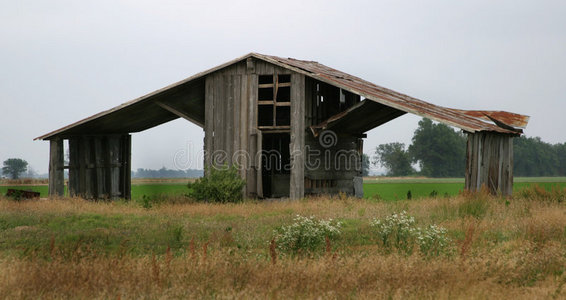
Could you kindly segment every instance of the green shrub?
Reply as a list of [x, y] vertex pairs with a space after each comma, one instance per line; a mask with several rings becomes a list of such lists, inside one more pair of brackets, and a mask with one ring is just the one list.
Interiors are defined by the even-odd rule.
[[245, 181], [240, 176], [236, 168], [231, 167], [229, 168], [213, 168], [207, 169], [206, 176], [199, 178], [193, 183], [188, 184], [189, 190], [190, 188], [188, 195], [198, 201], [213, 202], [220, 203], [239, 202], [243, 200], [243, 195], [242, 190], [245, 185]]
[[325, 245], [326, 239], [335, 240], [340, 234], [341, 223], [331, 219], [325, 220], [318, 220], [313, 217], [315, 216], [307, 217], [297, 215], [294, 219], [294, 223], [290, 225], [282, 227], [275, 231], [275, 239], [278, 249], [285, 252], [299, 253], [302, 252], [311, 252], [322, 249], [322, 246]]

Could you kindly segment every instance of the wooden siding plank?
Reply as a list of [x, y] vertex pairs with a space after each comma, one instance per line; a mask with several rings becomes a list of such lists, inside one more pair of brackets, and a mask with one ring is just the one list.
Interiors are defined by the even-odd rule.
[[205, 78], [205, 135], [204, 150], [205, 154], [204, 161], [204, 166], [205, 172], [211, 165], [211, 156], [214, 149], [213, 143], [214, 141], [214, 124], [215, 120], [214, 115], [214, 78], [210, 75]]
[[222, 164], [221, 157], [220, 157], [225, 149], [224, 146], [224, 135], [225, 131], [224, 124], [224, 98], [223, 76], [220, 74], [215, 74], [214, 79], [214, 111], [215, 115], [214, 132], [214, 147], [212, 162], [214, 168], [215, 165]]
[[64, 196], [64, 171], [63, 167], [64, 163], [63, 151], [63, 140], [60, 138], [55, 138], [50, 140], [50, 150], [49, 173], [49, 181], [48, 192], [49, 196]]
[[125, 199], [131, 199], [131, 135], [127, 134], [123, 136], [123, 144], [122, 149], [123, 153], [122, 160], [123, 163], [122, 168], [124, 174], [124, 178], [122, 194]]
[[232, 83], [232, 89], [233, 93], [232, 100], [233, 98], [232, 119], [232, 123], [233, 128], [232, 137], [233, 144], [232, 149], [232, 164], [240, 163], [235, 161], [237, 159], [235, 155], [237, 155], [241, 149], [240, 141], [241, 135], [240, 119], [241, 95], [241, 75], [233, 75], [231, 79]]
[[225, 115], [224, 121], [225, 127], [224, 142], [226, 154], [226, 162], [229, 167], [232, 163], [232, 158], [234, 142], [234, 124], [233, 120], [234, 114], [233, 112], [234, 108], [234, 92], [232, 79], [232, 75], [223, 75], [224, 85], [224, 90], [226, 97], [224, 103]]
[[290, 142], [291, 164], [290, 187], [290, 199], [300, 199], [304, 197], [304, 170], [305, 122], [305, 76], [294, 72], [291, 76], [291, 125]]
[[69, 142], [69, 174], [68, 189], [70, 197], [75, 197], [80, 195], [80, 172], [81, 172], [79, 156], [78, 157], [79, 145], [79, 138], [70, 138], [68, 144]]
[[256, 156], [258, 155], [257, 140], [257, 116], [258, 74], [247, 74], [247, 108], [248, 108], [247, 117], [248, 145], [249, 157], [250, 155], [249, 168], [247, 174], [247, 191], [249, 197], [257, 197], [257, 160]]

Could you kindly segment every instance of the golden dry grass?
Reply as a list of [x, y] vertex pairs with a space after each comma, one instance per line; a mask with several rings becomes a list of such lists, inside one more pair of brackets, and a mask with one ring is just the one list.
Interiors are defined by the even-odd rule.
[[[235, 236], [209, 235], [207, 240], [194, 239], [193, 231], [200, 230], [192, 225], [184, 226], [191, 236], [182, 248], [154, 254], [151, 250], [134, 256], [124, 252], [106, 253], [86, 245], [62, 252], [57, 240], [46, 248], [47, 258], [37, 255], [18, 255], [8, 251], [0, 252], [0, 298], [115, 298], [126, 299], [149, 298], [301, 298], [420, 299], [424, 298], [445, 299], [525, 299], [566, 298], [566, 208], [564, 204], [530, 199], [502, 199], [481, 195], [394, 202], [373, 202], [342, 197], [322, 197], [299, 201], [248, 202], [224, 205], [212, 204], [163, 205], [147, 210], [134, 203], [95, 203], [82, 200], [64, 198], [44, 201], [15, 202], [0, 198], [0, 211], [6, 215], [22, 214], [46, 218], [50, 215], [75, 216], [87, 213], [108, 216], [122, 215], [155, 217], [161, 222], [188, 221], [211, 222], [206, 230], [236, 226], [235, 231], [240, 231], [240, 243], [259, 238], [265, 242], [241, 248], [234, 242]], [[410, 256], [386, 254], [362, 236], [367, 233], [367, 223], [375, 217], [382, 217], [405, 209], [420, 225], [437, 224], [447, 228], [453, 241], [452, 256], [424, 257], [416, 253]], [[274, 264], [270, 254], [271, 230], [290, 221], [296, 214], [339, 219], [352, 224], [329, 253], [312, 256], [292, 256], [278, 253]], [[21, 224], [17, 227], [3, 229], [2, 233], [22, 234], [35, 228]]]

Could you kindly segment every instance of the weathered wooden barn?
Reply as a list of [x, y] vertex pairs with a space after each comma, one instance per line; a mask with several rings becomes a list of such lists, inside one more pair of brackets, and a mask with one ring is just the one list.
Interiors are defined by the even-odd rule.
[[[64, 190], [64, 170], [69, 169], [69, 195], [90, 198], [129, 198], [131, 187], [131, 133], [139, 132], [178, 118], [183, 118], [200, 126], [204, 131], [205, 166], [236, 165], [247, 183], [243, 192], [249, 197], [274, 197], [289, 196], [294, 199], [311, 194], [342, 192], [362, 196], [361, 157], [365, 132], [407, 113], [414, 114], [459, 128], [468, 134], [467, 162], [465, 182], [466, 189], [475, 191], [485, 184], [492, 193], [511, 194], [513, 181], [513, 159], [512, 138], [521, 134], [528, 121], [527, 116], [502, 111], [469, 111], [440, 107], [382, 87], [315, 62], [251, 53], [136, 99], [36, 138], [50, 141], [49, 195], [62, 195]], [[63, 140], [68, 140], [70, 161], [64, 165]]]

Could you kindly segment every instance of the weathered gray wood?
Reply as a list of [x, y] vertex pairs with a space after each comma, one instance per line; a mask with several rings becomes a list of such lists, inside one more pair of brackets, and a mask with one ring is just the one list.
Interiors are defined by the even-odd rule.
[[486, 187], [490, 193], [508, 196], [512, 194], [513, 178], [512, 165], [513, 167], [513, 159], [512, 136], [508, 135], [488, 132], [468, 133], [466, 170], [465, 181], [465, 188], [470, 191], [477, 191], [481, 190], [482, 186]]
[[[231, 79], [232, 83], [232, 96], [233, 106], [231, 111], [232, 117], [232, 136], [233, 144], [232, 148], [233, 154], [237, 152], [241, 149], [240, 144], [240, 134], [241, 130], [240, 123], [241, 91], [241, 75], [233, 75]], [[234, 161], [231, 162], [235, 163]]]
[[[259, 162], [256, 162], [256, 170], [257, 168], [256, 175], [256, 192], [258, 197], [263, 198], [263, 190], [262, 169], [262, 165], [261, 161], [257, 161]], [[256, 150], [257, 148], [257, 153], [261, 153], [262, 149], [263, 139], [262, 132], [259, 130], [257, 130], [257, 143]], [[261, 156], [258, 156], [258, 159], [261, 160]]]
[[75, 197], [80, 195], [80, 181], [81, 167], [79, 155], [79, 150], [80, 140], [77, 138], [70, 138], [69, 141], [69, 174], [68, 189], [70, 197]]
[[291, 164], [290, 187], [290, 199], [299, 199], [304, 197], [304, 169], [305, 115], [305, 76], [294, 72], [291, 76], [291, 127], [290, 146]]
[[49, 183], [48, 192], [49, 196], [64, 196], [64, 172], [63, 141], [61, 138], [54, 138], [50, 140], [50, 150], [49, 173]]
[[226, 154], [226, 162], [229, 167], [232, 163], [232, 155], [234, 151], [233, 147], [234, 145], [234, 124], [233, 119], [234, 115], [233, 111], [234, 103], [234, 92], [232, 79], [232, 75], [224, 75], [224, 92], [226, 96], [224, 100], [224, 107], [225, 111], [223, 120], [225, 129], [224, 136], [224, 142]]
[[[241, 87], [240, 92], [240, 114], [239, 118], [240, 126], [239, 124], [240, 132], [239, 131], [240, 139], [240, 149], [244, 157], [242, 162], [241, 175], [244, 180], [246, 180], [246, 174], [250, 164], [249, 160], [248, 135], [249, 130], [247, 121], [248, 117], [248, 100], [249, 96], [248, 83], [248, 75], [241, 75], [240, 78], [240, 83]], [[244, 196], [248, 196], [247, 184], [244, 188]]]
[[247, 102], [248, 110], [247, 126], [248, 132], [248, 149], [250, 157], [250, 164], [247, 176], [247, 191], [249, 197], [257, 197], [257, 167], [257, 161], [256, 157], [258, 155], [257, 140], [257, 100], [258, 92], [257, 88], [258, 84], [258, 75], [254, 74], [250, 74], [247, 76], [248, 94]]
[[214, 118], [215, 121], [214, 126], [214, 155], [212, 163], [217, 165], [222, 163], [222, 156], [225, 150], [224, 143], [225, 128], [224, 127], [224, 107], [225, 103], [224, 98], [223, 74], [215, 74], [214, 79], [214, 109], [215, 113]]
[[108, 171], [109, 183], [109, 187], [108, 189], [110, 198], [115, 199], [121, 197], [120, 184], [120, 169], [122, 166], [120, 156], [120, 136], [113, 136], [108, 138], [108, 149], [107, 151], [109, 159], [109, 164], [107, 167]]
[[363, 178], [359, 176], [355, 176], [353, 180], [354, 190], [354, 196], [358, 198], [363, 198]]
[[95, 198], [107, 198], [106, 181], [106, 173], [104, 169], [105, 165], [105, 161], [103, 149], [103, 137], [95, 137], [94, 142], [95, 166], [96, 170], [95, 175], [96, 173], [96, 191]]
[[214, 149], [213, 142], [214, 144], [214, 127], [215, 123], [214, 112], [214, 78], [210, 75], [205, 78], [205, 131], [204, 154], [204, 166], [205, 172], [211, 165], [211, 156]]
[[122, 191], [122, 196], [126, 199], [131, 199], [131, 135], [127, 134], [123, 136], [122, 154], [122, 160], [123, 164], [122, 169], [124, 181], [123, 185], [124, 187]]

